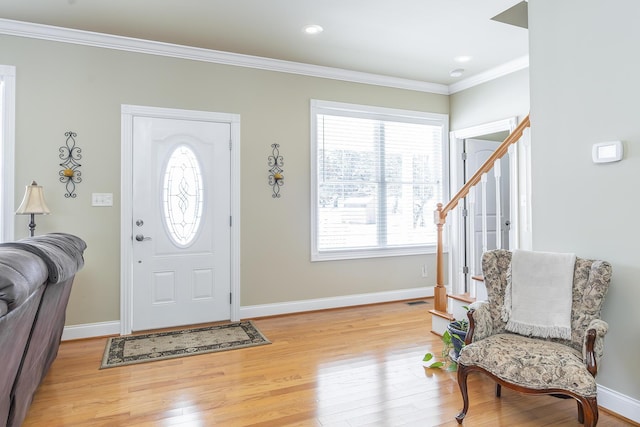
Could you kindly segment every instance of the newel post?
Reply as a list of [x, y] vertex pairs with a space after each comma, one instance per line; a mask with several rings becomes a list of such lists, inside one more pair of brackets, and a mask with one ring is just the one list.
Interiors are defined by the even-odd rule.
[[442, 203], [438, 203], [436, 211], [434, 211], [434, 218], [437, 228], [436, 268], [436, 287], [434, 288], [435, 310], [442, 312], [447, 312], [447, 302], [446, 289], [443, 284], [444, 280], [443, 275], [443, 238], [442, 234], [445, 221], [445, 217], [442, 212], [443, 207]]

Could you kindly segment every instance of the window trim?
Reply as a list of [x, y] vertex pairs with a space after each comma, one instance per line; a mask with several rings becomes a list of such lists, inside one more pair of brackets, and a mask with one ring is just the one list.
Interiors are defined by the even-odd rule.
[[2, 180], [2, 185], [0, 185], [0, 242], [10, 241], [14, 240], [15, 225], [14, 205], [15, 165], [15, 101], [16, 79], [16, 66], [0, 65], [0, 79], [4, 84], [3, 97], [0, 101], [2, 104], [0, 120], [3, 122], [0, 125], [0, 148], [2, 155], [0, 162], [0, 176]]
[[449, 198], [449, 118], [448, 114], [426, 112], [374, 106], [327, 101], [312, 99], [310, 103], [310, 228], [311, 262], [321, 261], [370, 258], [415, 255], [431, 254], [436, 252], [436, 243], [428, 245], [409, 245], [401, 247], [354, 249], [323, 251], [318, 251], [318, 199], [317, 122], [316, 118], [318, 114], [344, 115], [349, 117], [362, 116], [378, 119], [387, 119], [391, 117], [398, 119], [405, 118], [409, 121], [431, 121], [436, 122], [442, 126], [442, 186], [443, 202]]

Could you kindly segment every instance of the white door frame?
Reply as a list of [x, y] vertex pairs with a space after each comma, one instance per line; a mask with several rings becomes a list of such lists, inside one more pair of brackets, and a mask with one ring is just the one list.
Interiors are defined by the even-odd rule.
[[128, 335], [132, 332], [133, 264], [133, 193], [132, 188], [133, 166], [133, 117], [138, 116], [160, 118], [205, 121], [212, 121], [231, 124], [231, 155], [230, 204], [232, 221], [231, 234], [230, 261], [230, 286], [232, 295], [231, 308], [231, 321], [240, 321], [240, 116], [236, 114], [219, 113], [129, 105], [121, 105], [121, 235], [120, 239], [121, 265], [120, 329], [122, 335]]
[[14, 202], [15, 168], [15, 104], [16, 70], [15, 66], [0, 65], [0, 82], [4, 83], [3, 97], [0, 101], [0, 110], [1, 114], [0, 119], [0, 149], [1, 153], [0, 176], [2, 182], [0, 185], [0, 217], [0, 242], [14, 241], [15, 208]]
[[[463, 172], [461, 168], [461, 159], [459, 155], [462, 151], [462, 145], [465, 139], [477, 138], [481, 136], [504, 131], [511, 133], [517, 125], [517, 117], [512, 117], [496, 121], [450, 132], [450, 182], [451, 194], [454, 195], [463, 184]], [[460, 249], [463, 245], [462, 224], [458, 209], [453, 209], [451, 213], [451, 220], [447, 221], [450, 240], [448, 268], [449, 286], [448, 292], [459, 294], [464, 292], [464, 275], [462, 271], [463, 264]], [[514, 202], [518, 200], [518, 186], [515, 184], [510, 187], [511, 219], [511, 227], [509, 237], [511, 248], [518, 248], [517, 234], [518, 224], [518, 203]], [[512, 183], [517, 183], [518, 169], [517, 151], [510, 151], [509, 164]]]

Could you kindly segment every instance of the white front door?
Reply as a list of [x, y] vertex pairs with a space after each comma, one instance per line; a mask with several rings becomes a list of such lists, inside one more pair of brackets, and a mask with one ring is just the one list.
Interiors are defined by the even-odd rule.
[[230, 295], [231, 289], [230, 268], [230, 171], [231, 157], [230, 153], [231, 123], [168, 118], [146, 117], [133, 117], [132, 128], [132, 252], [131, 327], [136, 331], [230, 319]]

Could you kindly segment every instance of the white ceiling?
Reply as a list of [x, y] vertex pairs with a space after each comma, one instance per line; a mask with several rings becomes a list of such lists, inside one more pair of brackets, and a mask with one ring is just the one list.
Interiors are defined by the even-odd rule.
[[[490, 19], [516, 4], [521, 0], [101, 0], [5, 0], [0, 8], [0, 18], [36, 23], [255, 56], [330, 67], [437, 84], [452, 85], [520, 60], [528, 56], [528, 35], [526, 29]], [[301, 29], [308, 24], [318, 24], [325, 29], [320, 35], [307, 36]], [[458, 78], [450, 77], [449, 72], [456, 68], [464, 68], [465, 72]], [[459, 56], [471, 56], [471, 61], [459, 64], [454, 58]]]

